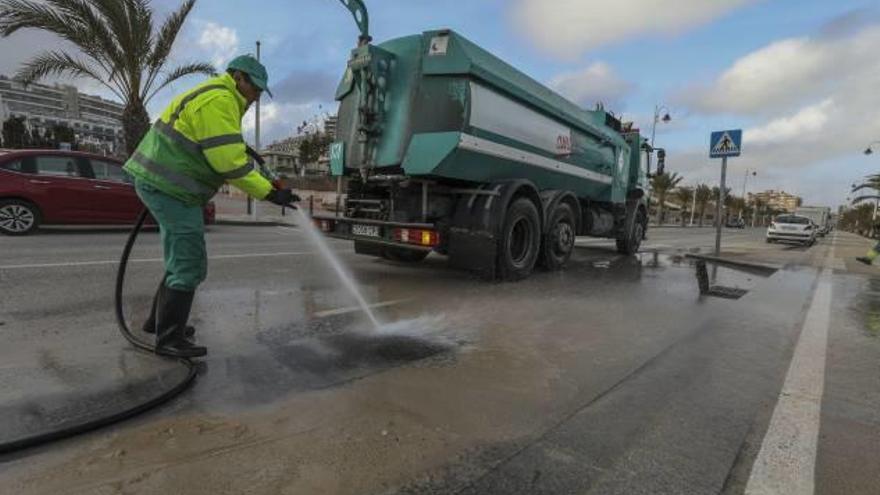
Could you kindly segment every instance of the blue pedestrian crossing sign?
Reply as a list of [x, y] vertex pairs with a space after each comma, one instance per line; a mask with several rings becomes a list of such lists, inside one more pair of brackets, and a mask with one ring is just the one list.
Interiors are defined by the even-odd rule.
[[710, 145], [710, 158], [736, 157], [741, 155], [742, 133], [741, 129], [735, 130], [718, 131], [711, 134]]

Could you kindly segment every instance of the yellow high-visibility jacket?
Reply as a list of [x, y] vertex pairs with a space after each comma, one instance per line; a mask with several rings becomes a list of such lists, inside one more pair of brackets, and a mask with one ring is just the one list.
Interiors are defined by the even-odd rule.
[[238, 91], [232, 77], [228, 73], [211, 79], [175, 98], [148, 132], [123, 168], [132, 175], [160, 190], [189, 204], [202, 206], [211, 199], [223, 183], [227, 182], [257, 199], [264, 199], [272, 189], [271, 183], [261, 175], [246, 153], [246, 148], [241, 132], [241, 121], [246, 110], [246, 100]]

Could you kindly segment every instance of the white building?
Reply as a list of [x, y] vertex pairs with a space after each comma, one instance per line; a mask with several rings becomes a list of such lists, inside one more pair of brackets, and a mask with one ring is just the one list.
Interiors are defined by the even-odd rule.
[[0, 74], [0, 121], [5, 121], [12, 117], [24, 117], [27, 129], [37, 129], [42, 133], [58, 124], [72, 129], [79, 143], [88, 144], [112, 154], [124, 149], [124, 142], [121, 121], [123, 105], [100, 97], [82, 94], [75, 87], [68, 85], [58, 85], [50, 86], [38, 84], [25, 85]]

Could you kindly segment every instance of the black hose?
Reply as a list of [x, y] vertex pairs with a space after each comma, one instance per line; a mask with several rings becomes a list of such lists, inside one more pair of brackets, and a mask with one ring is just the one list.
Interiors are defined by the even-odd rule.
[[[174, 355], [170, 352], [161, 354], [167, 357], [178, 358], [178, 362], [187, 367], [188, 372], [186, 377], [178, 384], [146, 402], [140, 403], [132, 407], [108, 416], [97, 418], [88, 422], [65, 428], [11, 441], [0, 445], [0, 454], [6, 454], [84, 433], [125, 420], [164, 404], [186, 390], [193, 382], [197, 374], [197, 370], [191, 361]], [[125, 273], [131, 252], [138, 235], [148, 215], [148, 210], [144, 209], [139, 216], [127, 240], [121, 259], [117, 274], [115, 292], [115, 311], [119, 330], [128, 341], [135, 347], [152, 353], [157, 353], [155, 347], [149, 343], [141, 340], [132, 333], [128, 326], [123, 312], [122, 297]]]
[[166, 349], [158, 350], [153, 344], [144, 341], [135, 336], [128, 326], [124, 315], [122, 299], [126, 269], [130, 255], [139, 233], [148, 215], [148, 210], [144, 209], [137, 218], [135, 225], [130, 233], [124, 248], [117, 273], [115, 292], [115, 313], [118, 326], [121, 333], [132, 345], [139, 349], [168, 357], [181, 359], [186, 363], [191, 366], [191, 364], [183, 354], [177, 353], [171, 349]]

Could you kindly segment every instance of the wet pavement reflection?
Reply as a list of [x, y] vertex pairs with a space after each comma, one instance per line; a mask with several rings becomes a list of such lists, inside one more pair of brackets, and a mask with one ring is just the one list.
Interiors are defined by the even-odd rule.
[[[189, 411], [234, 412], [273, 405], [302, 392], [339, 387], [394, 368], [454, 365], [459, 354], [475, 345], [498, 346], [484, 341], [483, 331], [497, 326], [508, 317], [533, 306], [532, 315], [540, 322], [542, 311], [563, 322], [568, 317], [553, 308], [563, 308], [570, 297], [591, 297], [595, 303], [606, 298], [639, 297], [648, 305], [664, 303], [671, 296], [696, 302], [700, 297], [695, 281], [686, 274], [694, 267], [692, 258], [649, 251], [628, 258], [602, 249], [578, 248], [567, 270], [560, 272], [536, 272], [532, 279], [518, 284], [492, 284], [468, 278], [466, 274], [441, 269], [430, 285], [421, 283], [418, 277], [438, 267], [407, 267], [365, 285], [366, 298], [377, 303], [392, 301], [377, 312], [384, 323], [378, 331], [372, 330], [364, 315], [353, 308], [347, 293], [330, 281], [305, 279], [282, 289], [214, 288], [199, 292], [192, 321], [198, 330], [197, 339], [210, 349], [207, 358], [199, 362], [197, 385], [158, 415], [180, 415]], [[93, 341], [99, 335], [114, 334], [109, 324], [93, 335], [86, 329], [73, 347], [70, 340], [27, 340], [21, 354], [34, 356], [9, 364], [0, 386], [1, 414], [7, 419], [0, 441], [42, 429], [62, 427], [145, 400], [182, 379], [186, 370], [176, 362], [128, 349], [120, 337]], [[726, 267], [715, 267], [714, 280], [750, 290], [755, 284], [755, 275]], [[130, 301], [133, 323], [141, 320], [150, 299], [137, 296]], [[536, 321], [519, 323], [532, 328]], [[674, 268], [676, 276], [663, 275]], [[662, 293], [651, 292], [661, 286]]]

